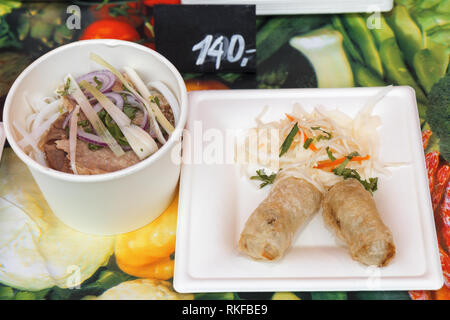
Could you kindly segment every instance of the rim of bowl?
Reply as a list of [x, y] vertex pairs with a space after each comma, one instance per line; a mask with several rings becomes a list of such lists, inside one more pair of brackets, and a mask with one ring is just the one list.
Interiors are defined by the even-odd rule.
[[[59, 47], [43, 55], [30, 64], [15, 80], [8, 93], [4, 104], [3, 121], [7, 140], [18, 157], [29, 166], [43, 174], [61, 180], [73, 182], [98, 182], [111, 180], [123, 177], [139, 171], [155, 162], [166, 153], [170, 151], [175, 143], [181, 136], [186, 123], [187, 115], [187, 90], [182, 76], [172, 63], [166, 58], [157, 52], [149, 48], [132, 42], [114, 39], [93, 39], [91, 40], [82, 40], [70, 43]], [[176, 79], [181, 91], [180, 100], [181, 115], [178, 123], [175, 127], [175, 129], [165, 144], [156, 152], [152, 155], [136, 164], [121, 170], [103, 174], [89, 175], [78, 175], [62, 172], [43, 166], [26, 154], [17, 144], [11, 133], [9, 118], [9, 114], [12, 107], [11, 100], [18, 86], [25, 77], [38, 65], [43, 61], [48, 59], [62, 51], [69, 50], [74, 46], [104, 45], [109, 47], [126, 46], [131, 47], [151, 55], [168, 67]]]

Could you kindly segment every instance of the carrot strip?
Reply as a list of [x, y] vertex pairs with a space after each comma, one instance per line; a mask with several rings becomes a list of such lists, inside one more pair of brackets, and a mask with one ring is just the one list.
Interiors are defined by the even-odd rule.
[[[344, 162], [347, 157], [343, 157], [332, 161], [331, 160], [327, 160], [321, 161], [313, 168], [317, 168], [319, 169], [327, 167], [335, 167]], [[367, 160], [371, 157], [369, 155], [363, 156], [365, 157], [359, 156], [354, 157], [349, 161], [356, 161], [360, 162], [366, 160]]]
[[285, 113], [286, 117], [291, 121], [294, 121], [295, 119], [291, 116], [289, 114]]
[[[309, 148], [310, 149], [313, 151], [317, 151], [318, 150], [314, 144], [315, 143], [310, 143]], [[295, 120], [293, 117], [286, 113], [285, 114], [286, 116], [291, 122]], [[305, 138], [305, 142], [308, 138], [308, 137], [304, 131], [303, 132]], [[301, 136], [301, 132], [299, 130], [298, 135]]]

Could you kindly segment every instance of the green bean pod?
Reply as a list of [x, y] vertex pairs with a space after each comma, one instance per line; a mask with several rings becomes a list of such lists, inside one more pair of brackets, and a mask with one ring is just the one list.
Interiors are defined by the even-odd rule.
[[258, 65], [270, 57], [279, 49], [288, 42], [291, 37], [313, 30], [328, 22], [329, 18], [325, 16], [309, 15], [305, 16], [277, 16], [271, 18], [260, 27], [256, 37], [256, 47], [258, 52], [257, 57], [257, 65]]
[[416, 53], [413, 63], [416, 74], [419, 82], [428, 94], [430, 92], [432, 87], [438, 80], [444, 76], [447, 70], [448, 65], [449, 61], [449, 56], [446, 51], [446, 47], [432, 41], [427, 41], [428, 44], [426, 49], [423, 49]]
[[396, 42], [395, 38], [390, 38], [382, 42], [380, 46], [380, 54], [386, 73], [388, 79], [398, 85], [406, 85], [410, 86], [415, 89], [417, 99], [426, 103], [427, 99], [423, 91], [417, 83], [409, 71], [403, 60], [401, 52]]
[[433, 10], [422, 10], [424, 11], [414, 12], [413, 16], [422, 31], [427, 33], [431, 33], [443, 27], [450, 25], [450, 11], [446, 12], [436, 12]]
[[378, 48], [379, 48], [382, 42], [387, 39], [391, 38], [395, 38], [395, 35], [393, 31], [389, 25], [386, 21], [383, 15], [380, 15], [379, 19], [380, 25], [380, 27], [371, 29], [372, 35], [373, 35]]
[[355, 81], [359, 86], [364, 87], [379, 87], [384, 86], [386, 85], [384, 81], [375, 73], [370, 69], [359, 63], [355, 62], [353, 63], [352, 64], [352, 68], [355, 80]]
[[364, 63], [363, 59], [361, 55], [356, 47], [353, 43], [345, 29], [339, 16], [336, 15], [332, 17], [332, 24], [334, 28], [340, 32], [343, 37], [343, 45], [344, 49], [349, 57], [355, 61], [357, 61], [361, 63]]
[[375, 41], [371, 33], [367, 27], [364, 19], [360, 15], [356, 14], [343, 15], [343, 21], [350, 35], [354, 40], [357, 44], [362, 54], [367, 65], [371, 68], [382, 78], [384, 74], [382, 63], [378, 52], [375, 43]]
[[423, 49], [423, 40], [422, 33], [420, 29], [411, 17], [406, 7], [400, 5], [396, 5], [388, 17], [388, 22], [394, 31], [397, 39], [398, 40], [398, 44], [404, 54], [409, 65], [413, 67], [413, 62], [414, 56], [419, 50]]

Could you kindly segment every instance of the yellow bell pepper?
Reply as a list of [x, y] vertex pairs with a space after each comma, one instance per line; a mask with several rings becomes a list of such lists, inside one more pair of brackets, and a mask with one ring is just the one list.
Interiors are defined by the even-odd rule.
[[157, 261], [156, 262], [141, 266], [132, 266], [122, 262], [121, 260], [116, 260], [117, 264], [121, 270], [127, 273], [138, 277], [145, 278], [157, 279], [162, 280], [167, 280], [173, 277], [174, 269], [174, 260], [168, 257]]
[[116, 236], [115, 251], [116, 262], [121, 270], [133, 276], [165, 280], [169, 279], [173, 276], [174, 262], [170, 257], [175, 250], [178, 203], [178, 196], [176, 196], [170, 206], [156, 219], [144, 227], [134, 231]]

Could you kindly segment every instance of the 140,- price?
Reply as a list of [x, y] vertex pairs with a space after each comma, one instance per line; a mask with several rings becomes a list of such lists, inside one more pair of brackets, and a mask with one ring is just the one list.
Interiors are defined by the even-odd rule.
[[236, 34], [229, 39], [224, 36], [220, 36], [214, 39], [213, 35], [208, 34], [199, 42], [192, 47], [192, 52], [199, 51], [199, 54], [196, 61], [196, 65], [200, 65], [204, 64], [208, 57], [214, 61], [215, 58], [215, 67], [217, 71], [220, 67], [222, 60], [224, 60], [230, 63], [235, 63], [240, 62], [240, 67], [245, 67], [251, 57], [256, 51], [256, 49], [251, 49], [245, 50], [245, 40], [242, 35]]

